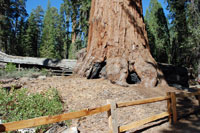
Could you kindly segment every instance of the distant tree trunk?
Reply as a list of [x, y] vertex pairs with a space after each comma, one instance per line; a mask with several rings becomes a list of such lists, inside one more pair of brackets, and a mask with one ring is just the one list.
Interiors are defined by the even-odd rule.
[[72, 43], [74, 44], [76, 41], [76, 29], [77, 25], [76, 18], [73, 20], [72, 33]]
[[75, 58], [76, 46], [76, 41], [77, 35], [76, 30], [77, 26], [76, 15], [76, 11], [74, 10], [73, 9], [74, 13], [74, 14], [72, 18], [73, 18], [72, 23], [72, 31], [71, 38], [72, 40], [70, 46], [70, 50], [69, 53], [70, 51], [69, 57], [70, 59], [74, 59]]
[[124, 86], [128, 86], [128, 83], [137, 83], [140, 81], [146, 87], [153, 87], [157, 84], [159, 76], [162, 77], [162, 73], [158, 70], [156, 61], [152, 57], [150, 53], [148, 42], [147, 35], [143, 18], [142, 4], [141, 0], [92, 0], [92, 4], [90, 14], [90, 23], [88, 43], [87, 50], [87, 54], [82, 54], [82, 58], [79, 59], [74, 72], [75, 73], [88, 78], [97, 78], [103, 76], [110, 80], [112, 82]]
[[199, 58], [198, 65], [198, 75], [197, 79], [199, 84], [200, 84], [200, 60]]

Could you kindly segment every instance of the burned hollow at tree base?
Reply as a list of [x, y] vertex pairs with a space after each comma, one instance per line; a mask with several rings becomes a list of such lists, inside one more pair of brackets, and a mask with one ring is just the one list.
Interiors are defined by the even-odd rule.
[[[138, 76], [136, 72], [129, 72], [127, 73], [126, 69], [122, 69], [123, 67], [126, 68], [126, 63], [122, 62], [121, 64], [120, 61], [120, 59], [117, 59], [115, 57], [115, 60], [109, 60], [109, 62], [107, 66], [107, 61], [105, 61], [101, 63], [95, 63], [92, 68], [88, 77], [86, 78], [90, 79], [105, 78], [105, 79], [115, 77], [115, 78], [110, 81], [113, 83], [115, 83], [124, 86], [128, 86], [128, 84], [136, 84], [141, 82], [141, 80], [139, 76]], [[116, 63], [116, 59], [117, 60], [119, 61], [118, 64], [113, 65], [113, 63]], [[125, 65], [122, 64], [124, 63]], [[109, 73], [106, 72], [108, 71]]]

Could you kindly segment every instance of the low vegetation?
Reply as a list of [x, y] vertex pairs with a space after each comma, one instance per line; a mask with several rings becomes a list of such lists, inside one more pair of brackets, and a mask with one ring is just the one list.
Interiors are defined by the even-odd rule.
[[34, 68], [28, 69], [24, 69], [19, 71], [18, 69], [17, 71], [16, 65], [11, 63], [8, 63], [5, 68], [6, 69], [0, 69], [0, 79], [11, 78], [17, 78], [26, 77], [33, 78], [39, 76], [45, 75], [46, 76], [50, 74], [46, 69], [38, 70], [40, 69]]
[[[24, 89], [16, 90], [12, 89], [9, 91], [1, 87], [0, 92], [0, 118], [3, 123], [15, 121], [24, 120], [37, 117], [50, 115], [54, 115], [62, 113], [63, 109], [63, 106], [57, 91], [56, 89], [50, 89], [47, 91], [43, 93], [37, 93], [33, 94], [28, 92], [28, 89]], [[49, 126], [41, 126], [36, 129], [41, 130]]]

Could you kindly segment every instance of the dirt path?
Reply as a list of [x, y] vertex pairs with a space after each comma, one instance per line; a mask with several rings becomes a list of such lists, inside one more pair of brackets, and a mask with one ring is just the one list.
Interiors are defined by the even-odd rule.
[[[68, 77], [49, 77], [42, 79], [26, 80], [24, 87], [29, 88], [31, 92], [41, 92], [46, 90], [50, 88], [55, 88], [58, 90], [61, 97], [65, 105], [64, 106], [65, 112], [78, 111], [87, 108], [91, 108], [101, 106], [106, 104], [108, 100], [114, 100], [118, 102], [124, 102], [131, 101], [148, 98], [159, 96], [164, 96], [169, 91], [178, 91], [174, 89], [166, 87], [162, 88], [161, 87], [153, 88], [146, 89], [138, 85], [133, 85], [129, 87], [122, 87], [115, 85], [111, 84], [109, 81], [101, 79], [90, 80], [73, 76]], [[160, 102], [156, 103], [118, 109], [117, 114], [119, 124], [122, 125], [135, 121], [166, 111], [166, 102]], [[99, 114], [74, 120], [72, 122], [72, 126], [77, 126], [81, 133], [103, 133], [108, 132], [107, 113], [103, 113]], [[154, 133], [159, 132], [164, 133], [173, 132], [176, 130], [170, 126], [167, 122], [158, 121], [160, 122], [155, 122], [133, 130], [130, 132], [141, 132]], [[148, 128], [154, 125], [159, 125], [152, 128]], [[200, 132], [199, 128], [196, 129]], [[198, 121], [196, 124], [200, 124]], [[196, 121], [194, 118], [194, 122]]]

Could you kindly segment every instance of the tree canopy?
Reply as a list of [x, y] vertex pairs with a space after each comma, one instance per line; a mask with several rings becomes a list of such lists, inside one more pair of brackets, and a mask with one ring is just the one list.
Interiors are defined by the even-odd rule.
[[200, 27], [200, 2], [197, 0], [182, 0], [178, 1], [172, 0], [166, 0], [167, 10], [169, 10], [169, 14], [165, 18], [161, 4], [156, 0], [151, 0], [149, 7], [146, 12], [145, 21], [148, 34], [149, 42], [152, 54], [158, 62], [164, 62], [172, 64], [179, 66], [190, 67], [197, 69], [199, 63], [200, 53], [199, 55], [200, 47], [199, 35]]

